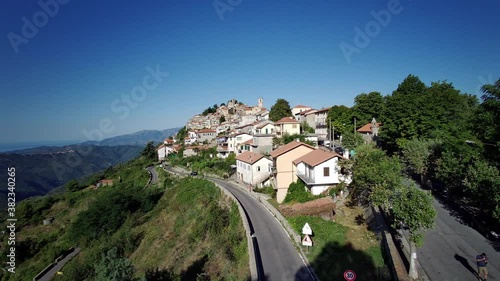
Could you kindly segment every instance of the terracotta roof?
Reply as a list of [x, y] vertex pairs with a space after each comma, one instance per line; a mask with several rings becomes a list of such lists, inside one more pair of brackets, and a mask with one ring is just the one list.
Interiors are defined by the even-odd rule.
[[162, 149], [166, 146], [163, 144], [162, 144], [156, 149], [158, 150]]
[[300, 122], [290, 117], [285, 117], [281, 119], [274, 123], [277, 124], [294, 123], [300, 123]]
[[311, 109], [313, 108], [307, 110], [297, 113], [300, 115], [305, 115], [309, 113], [311, 113], [311, 111], [315, 111], [315, 109]]
[[321, 113], [319, 112], [329, 111], [330, 107], [326, 108], [323, 108], [318, 110], [317, 109], [315, 113]]
[[313, 167], [314, 167], [324, 162], [333, 158], [338, 157], [342, 158], [343, 157], [333, 152], [325, 151], [320, 149], [316, 149], [316, 150], [310, 152], [294, 160], [293, 162], [295, 165], [300, 164], [298, 163], [303, 162]]
[[215, 133], [216, 131], [217, 130], [209, 129], [201, 129], [203, 130], [199, 130], [198, 133]]
[[264, 157], [263, 155], [248, 151], [245, 151], [237, 156], [236, 159], [237, 160], [247, 163], [251, 165], [252, 165]]
[[[371, 127], [372, 125], [373, 124], [369, 123], [361, 127], [362, 128], [357, 129], [357, 132], [364, 133], [371, 133], [372, 131]], [[377, 127], [380, 127], [381, 125], [381, 123], [376, 123]]]
[[293, 108], [311, 108], [309, 106], [299, 105], [298, 105]]
[[275, 158], [281, 155], [298, 147], [302, 145], [303, 145], [312, 149], [314, 149], [314, 147], [307, 144], [303, 143], [299, 141], [293, 141], [276, 149], [270, 152], [271, 157]]
[[168, 142], [166, 143], [170, 144], [174, 143], [174, 140], [172, 139], [167, 139], [169, 138], [165, 139], [164, 143], [165, 142]]
[[262, 122], [261, 124], [257, 124], [255, 127], [259, 129], [260, 129], [268, 125], [272, 125], [272, 126], [274, 125], [270, 122]]

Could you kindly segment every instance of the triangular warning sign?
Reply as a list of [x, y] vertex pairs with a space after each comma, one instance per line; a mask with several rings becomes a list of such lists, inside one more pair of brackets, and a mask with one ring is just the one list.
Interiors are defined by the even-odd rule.
[[312, 240], [309, 235], [306, 234], [303, 239], [302, 241], [302, 245], [307, 246], [312, 246]]

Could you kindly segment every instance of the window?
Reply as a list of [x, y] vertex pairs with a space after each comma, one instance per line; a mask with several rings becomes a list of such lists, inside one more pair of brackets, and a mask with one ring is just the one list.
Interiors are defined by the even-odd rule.
[[297, 124], [293, 124], [292, 127], [294, 129], [298, 128], [297, 127]]
[[237, 141], [241, 141], [242, 139], [242, 137], [237, 137], [236, 139]]
[[261, 170], [259, 165], [258, 167], [257, 165], [257, 171], [260, 171]]
[[324, 167], [324, 177], [329, 177], [329, 167]]

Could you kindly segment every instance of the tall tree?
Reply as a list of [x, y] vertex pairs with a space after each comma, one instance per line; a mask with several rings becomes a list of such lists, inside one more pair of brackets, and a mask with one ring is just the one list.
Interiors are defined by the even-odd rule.
[[341, 135], [351, 130], [353, 122], [352, 115], [352, 109], [343, 105], [336, 105], [331, 107], [328, 113], [328, 123], [334, 130], [336, 135]]
[[398, 144], [414, 137], [418, 137], [418, 133], [416, 123], [416, 116], [418, 116], [420, 109], [420, 104], [427, 88], [425, 84], [416, 76], [410, 74], [399, 84], [397, 89], [391, 95], [386, 97], [384, 116], [384, 122], [380, 137], [385, 147], [391, 152], [397, 151], [398, 147]]
[[276, 102], [271, 108], [269, 114], [269, 119], [274, 122], [278, 121], [279, 120], [284, 117], [291, 117], [292, 115], [291, 109], [289, 103], [289, 102], [284, 99], [279, 98]]
[[357, 95], [354, 100], [354, 105], [352, 109], [352, 113], [357, 119], [358, 128], [362, 126], [367, 123], [371, 122], [372, 118], [375, 118], [379, 122], [383, 121], [382, 115], [384, 110], [385, 105], [385, 101], [383, 97], [380, 92], [371, 92], [367, 94], [364, 93]]
[[433, 199], [430, 193], [422, 190], [415, 186], [414, 182], [409, 181], [409, 186], [399, 188], [395, 191], [391, 200], [392, 210], [394, 217], [396, 223], [401, 222], [409, 229], [410, 235], [410, 265], [409, 276], [414, 279], [418, 279], [418, 273], [416, 267], [417, 256], [416, 253], [416, 247], [421, 247], [423, 244], [424, 231], [433, 227], [435, 222], [436, 212], [435, 208], [433, 206]]
[[151, 141], [147, 143], [145, 147], [141, 153], [141, 155], [145, 157], [146, 158], [153, 160], [157, 159], [157, 154], [156, 149], [154, 145], [154, 141]]
[[475, 123], [475, 131], [480, 140], [486, 143], [485, 152], [486, 157], [498, 167], [500, 167], [500, 78], [493, 84], [486, 84], [481, 89], [483, 93], [481, 98], [482, 102], [477, 111]]
[[438, 145], [438, 141], [434, 140], [427, 140], [419, 139], [415, 138], [404, 143], [402, 147], [402, 157], [410, 171], [413, 172], [420, 177], [420, 183], [423, 184], [424, 182], [424, 178], [427, 174], [430, 164], [431, 156], [433, 155], [437, 145]]

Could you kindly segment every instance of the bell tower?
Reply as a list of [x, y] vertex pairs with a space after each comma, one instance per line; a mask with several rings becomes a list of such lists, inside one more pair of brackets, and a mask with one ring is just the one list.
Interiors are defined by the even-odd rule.
[[259, 98], [258, 101], [258, 107], [261, 108], [263, 107], [263, 98]]

